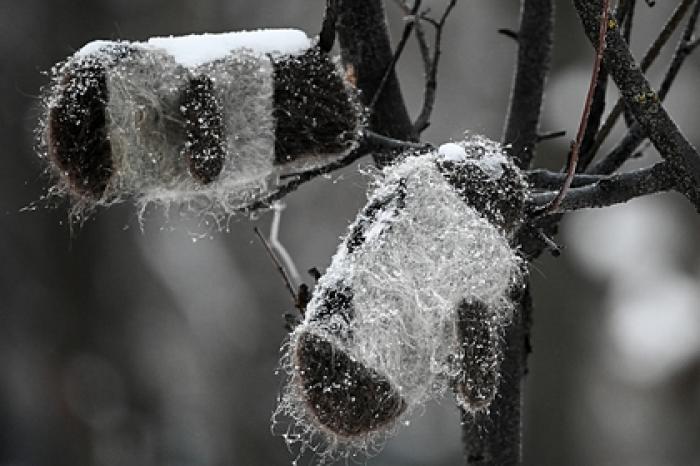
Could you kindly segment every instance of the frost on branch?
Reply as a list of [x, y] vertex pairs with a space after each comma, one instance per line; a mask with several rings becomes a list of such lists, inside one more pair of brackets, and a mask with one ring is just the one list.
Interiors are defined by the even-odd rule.
[[346, 84], [338, 66], [300, 31], [296, 30], [269, 30], [150, 39], [146, 42], [120, 42], [98, 41], [89, 44], [52, 70], [52, 80], [45, 97], [45, 118], [39, 129], [41, 148], [60, 183], [55, 191], [71, 195], [80, 210], [134, 196], [142, 207], [150, 202], [183, 203], [208, 212], [228, 212], [245, 207], [272, 189], [279, 175], [325, 165], [348, 153], [357, 143], [363, 121], [362, 111], [352, 87]]
[[438, 151], [412, 154], [396, 165], [384, 169], [366, 205], [351, 226], [325, 274], [320, 278], [301, 324], [293, 332], [284, 349], [283, 364], [289, 378], [275, 416], [276, 424], [288, 417], [292, 421], [283, 435], [289, 443], [301, 442], [301, 449], [311, 448], [324, 459], [374, 451], [399, 422], [428, 401], [454, 389], [459, 404], [468, 411], [487, 409], [496, 392], [503, 349], [503, 330], [512, 319], [511, 292], [522, 284], [521, 260], [510, 242], [522, 216], [526, 187], [518, 169], [503, 155], [500, 145], [482, 137], [471, 136], [458, 144], [443, 145]]

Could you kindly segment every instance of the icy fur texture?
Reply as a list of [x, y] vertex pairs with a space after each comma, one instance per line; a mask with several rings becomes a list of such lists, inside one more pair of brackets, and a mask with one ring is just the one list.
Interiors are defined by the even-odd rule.
[[[268, 59], [259, 59], [243, 50], [224, 58], [201, 66], [194, 70], [194, 74], [208, 76], [214, 82], [213, 93], [223, 111], [223, 123], [227, 137], [225, 143], [227, 155], [221, 172], [216, 180], [204, 186], [189, 176], [182, 157], [177, 157], [184, 143], [180, 140], [180, 147], [171, 149], [170, 158], [175, 159], [181, 167], [176, 176], [169, 177], [174, 181], [171, 185], [163, 184], [152, 189], [133, 192], [141, 194], [141, 203], [146, 204], [150, 202], [184, 203], [197, 209], [219, 212], [228, 212], [245, 206], [265, 192], [273, 181], [274, 121], [272, 115], [272, 95], [273, 89], [271, 65]], [[205, 120], [212, 116], [204, 114], [199, 117]]]
[[[287, 442], [302, 441], [302, 448], [313, 448], [330, 458], [374, 449], [398, 421], [451, 388], [461, 389], [457, 400], [468, 410], [485, 409], [495, 392], [502, 353], [501, 331], [512, 320], [513, 307], [509, 292], [521, 282], [521, 259], [509, 243], [510, 231], [488, 219], [499, 216], [484, 211], [499, 205], [497, 199], [510, 190], [524, 197], [525, 186], [516, 168], [503, 157], [499, 145], [484, 138], [474, 137], [458, 144], [465, 156], [456, 161], [451, 150], [448, 161], [438, 152], [408, 157], [398, 165], [386, 168], [367, 204], [318, 283], [303, 322], [292, 333], [282, 362], [290, 377], [276, 414], [294, 419], [286, 435]], [[396, 417], [387, 422], [376, 422], [382, 411], [376, 407], [364, 415], [367, 428], [352, 436], [338, 430], [339, 422], [325, 423], [329, 415], [308, 388], [309, 360], [300, 356], [309, 334], [331, 343], [336, 352], [353, 360], [353, 369], [333, 368], [350, 373], [358, 372], [354, 365], [361, 364], [363, 378], [369, 370], [388, 380], [397, 394], [385, 391], [380, 398], [395, 405], [399, 396], [406, 409], [395, 409]], [[470, 171], [481, 174], [480, 184], [489, 183], [495, 188], [481, 192], [488, 200], [477, 200], [479, 192], [461, 184], [462, 178], [453, 175]], [[353, 392], [351, 376], [344, 379], [342, 384], [330, 383], [323, 387], [330, 398]], [[480, 303], [470, 312], [457, 312], [466, 303]], [[338, 416], [349, 415], [345, 403], [339, 403]], [[472, 335], [483, 340], [464, 343], [460, 339]], [[313, 364], [323, 364], [321, 351]], [[488, 387], [469, 386], [484, 382]], [[500, 177], [492, 168], [501, 167]], [[471, 332], [473, 320], [479, 328]]]
[[[97, 41], [83, 48], [65, 63], [53, 68], [53, 81], [45, 100], [47, 120], [40, 124], [42, 152], [49, 154], [53, 170], [61, 182], [54, 192], [71, 194], [77, 213], [133, 196], [143, 212], [148, 204], [178, 205], [198, 212], [223, 217], [249, 205], [274, 188], [280, 174], [329, 163], [351, 150], [359, 137], [362, 112], [353, 91], [344, 84], [338, 67], [324, 54], [311, 54], [300, 46], [311, 42], [298, 40], [299, 31], [275, 34], [260, 32], [215, 36], [158, 39], [143, 43]], [[334, 147], [339, 153], [327, 153], [325, 145], [316, 151], [324, 156], [287, 165], [276, 163], [276, 147], [297, 147], [278, 139], [297, 134], [315, 134], [309, 128], [309, 120], [315, 129], [321, 120], [330, 124], [339, 142]], [[274, 81], [279, 63], [293, 63], [300, 83], [312, 78], [329, 86], [298, 86], [290, 90], [300, 101], [336, 102], [318, 115], [303, 114], [299, 107], [276, 109], [280, 85]], [[282, 111], [286, 117], [285, 135], [278, 136], [275, 115]], [[217, 52], [202, 50], [198, 60], [192, 55], [212, 40], [218, 44]], [[295, 55], [275, 53], [274, 50], [299, 52], [320, 62], [298, 60]], [[222, 53], [223, 48], [240, 43], [251, 45]], [[288, 45], [271, 39], [294, 38]], [[92, 118], [89, 124], [81, 120], [82, 113]], [[303, 153], [315, 153], [312, 146]], [[202, 56], [215, 59], [203, 62]]]
[[109, 98], [107, 102], [108, 130], [115, 170], [105, 198], [114, 198], [139, 192], [146, 199], [160, 193], [182, 189], [184, 184], [195, 184], [190, 179], [185, 161], [182, 157], [172, 156], [179, 153], [183, 144], [182, 121], [179, 108], [181, 90], [187, 85], [188, 71], [180, 66], [168, 54], [151, 52], [136, 49], [107, 71], [107, 86]]

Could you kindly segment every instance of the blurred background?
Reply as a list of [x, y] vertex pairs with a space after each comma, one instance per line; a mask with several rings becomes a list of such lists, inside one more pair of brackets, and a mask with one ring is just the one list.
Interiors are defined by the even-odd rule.
[[[270, 418], [282, 380], [275, 372], [284, 335], [282, 314], [293, 307], [278, 275], [252, 232], [255, 224], [267, 231], [270, 214], [253, 221], [236, 217], [225, 232], [212, 231], [195, 219], [150, 210], [141, 229], [134, 206], [125, 204], [98, 211], [83, 227], [70, 228], [66, 205], [25, 209], [41, 198], [50, 183], [34, 150], [41, 87], [47, 83], [46, 70], [92, 39], [144, 39], [150, 36], [272, 27], [299, 27], [311, 35], [318, 33], [324, 2], [320, 0], [0, 0], [0, 143], [3, 153], [0, 183], [0, 466], [162, 465], [285, 465], [294, 458], [281, 439], [270, 434]], [[532, 266], [535, 299], [534, 346], [526, 388], [525, 457], [527, 465], [700, 465], [700, 219], [680, 196], [663, 195], [604, 210], [569, 214], [556, 241], [565, 247], [562, 258], [543, 257]], [[460, 138], [465, 129], [500, 140], [515, 58], [515, 43], [496, 33], [496, 28], [517, 28], [519, 2], [459, 1], [445, 32], [436, 110], [425, 138], [435, 143]], [[300, 269], [326, 268], [345, 229], [365, 200], [366, 178], [354, 167], [310, 183], [286, 199], [281, 236]], [[569, 2], [557, 2], [556, 44], [541, 130], [567, 130], [567, 137], [541, 144], [537, 164], [558, 170], [577, 127], [593, 57]], [[383, 453], [367, 462], [372, 466], [454, 465], [462, 463], [458, 415], [450, 396], [431, 405], [387, 443]], [[666, 103], [672, 115], [696, 146], [700, 144], [700, 54], [689, 59]], [[650, 8], [639, 2], [632, 50], [640, 57], [677, 2], [667, 1]], [[403, 91], [414, 116], [421, 105], [423, 74], [413, 42], [398, 64]], [[396, 39], [402, 28], [401, 13], [390, 0], [386, 10]], [[649, 75], [658, 84], [672, 44]], [[658, 156], [650, 149], [628, 167], [647, 165]], [[445, 2], [425, 1], [437, 16]], [[610, 144], [622, 135], [619, 127]]]

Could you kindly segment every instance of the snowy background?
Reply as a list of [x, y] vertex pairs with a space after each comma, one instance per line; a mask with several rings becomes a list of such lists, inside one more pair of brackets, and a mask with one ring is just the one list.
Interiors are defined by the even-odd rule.
[[[33, 131], [39, 115], [39, 88], [48, 81], [42, 72], [93, 39], [145, 40], [150, 36], [272, 27], [300, 27], [312, 35], [319, 30], [322, 0], [138, 0], [0, 0], [0, 142], [3, 148], [0, 203], [0, 465], [285, 465], [292, 459], [281, 438], [271, 436], [269, 420], [282, 379], [275, 372], [284, 332], [282, 314], [292, 308], [282, 283], [253, 234], [253, 224], [268, 228], [269, 214], [254, 222], [234, 219], [228, 232], [200, 235], [208, 228], [195, 220], [151, 211], [141, 232], [133, 206], [122, 205], [98, 212], [84, 227], [70, 231], [66, 207], [21, 211], [40, 197], [48, 185], [33, 149]], [[533, 266], [536, 311], [525, 420], [525, 463], [535, 465], [700, 465], [700, 220], [680, 197], [669, 195], [640, 200], [609, 210], [571, 214], [557, 240], [566, 247], [561, 259], [544, 257]], [[465, 129], [499, 139], [507, 101], [516, 46], [495, 32], [500, 27], [517, 28], [517, 2], [460, 1], [446, 29], [436, 112], [426, 138], [437, 143], [459, 137]], [[318, 179], [288, 198], [280, 235], [301, 269], [327, 266], [344, 230], [364, 201], [365, 179], [352, 167], [327, 179]], [[559, 2], [555, 59], [548, 89], [542, 130], [576, 130], [593, 56], [568, 2]], [[413, 420], [369, 465], [453, 465], [461, 462], [458, 419], [453, 400], [446, 398]], [[673, 116], [694, 144], [700, 145], [698, 82], [700, 78], [700, 54], [690, 58], [667, 102]], [[633, 50], [639, 57], [674, 5], [669, 0], [649, 9], [640, 1]], [[398, 66], [404, 92], [414, 116], [420, 105], [423, 78], [413, 43]], [[538, 160], [541, 166], [559, 168], [568, 145], [567, 138], [542, 144]], [[387, 10], [396, 38], [401, 30], [400, 13], [390, 1]], [[651, 150], [633, 165], [645, 165], [655, 159]], [[664, 67], [655, 66], [650, 76], [657, 84]], [[424, 2], [440, 12], [442, 1]]]

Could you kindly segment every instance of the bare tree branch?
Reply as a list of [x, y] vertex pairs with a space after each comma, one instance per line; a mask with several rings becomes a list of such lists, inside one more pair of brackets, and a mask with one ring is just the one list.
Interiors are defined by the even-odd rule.
[[[423, 12], [410, 19], [415, 22], [415, 34], [421, 55], [426, 76], [430, 72], [431, 58], [430, 50], [424, 28], [421, 22], [423, 19]], [[395, 2], [402, 10], [406, 16], [410, 16], [412, 9], [402, 0], [395, 0]]]
[[619, 22], [623, 24], [623, 36], [626, 42], [630, 45], [632, 27], [633, 27], [634, 16], [636, 5], [636, 0], [621, 0], [619, 7]]
[[[631, 44], [631, 35], [634, 22], [634, 17], [636, 6], [636, 0], [621, 0], [618, 10], [618, 23], [622, 24], [622, 35], [627, 44]], [[625, 111], [624, 115], [625, 122], [628, 127], [635, 122], [629, 111]]]
[[324, 16], [321, 30], [319, 34], [319, 41], [318, 43], [321, 50], [326, 53], [330, 52], [333, 46], [335, 41], [338, 10], [337, 9], [337, 0], [326, 0], [326, 10]]
[[436, 26], [434, 50], [429, 70], [426, 74], [426, 81], [424, 93], [424, 101], [421, 111], [414, 124], [414, 130], [418, 135], [429, 126], [436, 95], [438, 66], [441, 53], [441, 45], [442, 35], [446, 20], [456, 4], [457, 0], [450, 0], [441, 17]]
[[608, 27], [608, 8], [609, 4], [608, 0], [602, 0], [601, 11], [599, 22], [599, 31], [593, 70], [581, 120], [575, 141], [570, 152], [566, 171], [567, 174], [559, 192], [546, 209], [549, 213], [556, 211], [564, 198], [576, 172], [580, 150], [589, 125], [589, 118], [592, 105], [594, 101], [596, 87], [605, 47], [605, 38]]
[[671, 87], [679, 71], [685, 60], [693, 50], [692, 43], [698, 20], [700, 16], [700, 1], [696, 0], [694, 9], [691, 13], [690, 17], [676, 48], [669, 68], [659, 89], [659, 95], [661, 99], [664, 99]]
[[538, 134], [537, 139], [538, 144], [539, 142], [547, 140], [554, 139], [566, 136], [566, 131], [564, 130], [559, 130], [557, 131], [547, 132], [542, 134]]
[[553, 2], [549, 0], [521, 0], [520, 28], [517, 36], [519, 46], [517, 64], [511, 95], [506, 125], [502, 142], [511, 145], [509, 151], [521, 168], [527, 168], [532, 160], [536, 143], [545, 82], [549, 67], [552, 44], [553, 14]]
[[[558, 207], [557, 211], [550, 213], [560, 213], [587, 208], [604, 207], [626, 202], [637, 197], [670, 190], [675, 187], [675, 181], [666, 162], [659, 162], [653, 166], [635, 171], [603, 178], [593, 183], [571, 189]], [[544, 206], [550, 204], [557, 194], [556, 192], [534, 193], [528, 202], [531, 209], [535, 212]]]
[[[357, 78], [357, 86], [361, 93], [361, 99], [365, 105], [369, 104], [379, 87], [393, 57], [388, 34], [383, 4], [382, 0], [338, 0], [338, 20], [337, 29], [342, 59], [346, 67], [351, 67]], [[369, 125], [371, 130], [401, 140], [417, 140], [411, 123], [395, 72], [391, 72], [371, 114]], [[385, 154], [379, 154], [374, 157], [378, 165], [382, 166], [391, 162], [392, 156]]]
[[[678, 179], [680, 190], [693, 198], [700, 198], [700, 155], [682, 134], [659, 101], [659, 97], [651, 88], [645, 77], [636, 64], [616, 24], [611, 24], [606, 37], [606, 48], [604, 57], [606, 66], [621, 93], [626, 105], [664, 159], [668, 161]], [[574, 4], [590, 40], [595, 44], [597, 40], [597, 13], [601, 5], [601, 0], [574, 0]]]
[[433, 146], [428, 143], [417, 143], [410, 141], [404, 141], [391, 138], [369, 131], [365, 131], [362, 141], [358, 147], [342, 158], [333, 163], [303, 172], [285, 176], [289, 181], [264, 197], [243, 208], [239, 209], [240, 212], [249, 213], [258, 210], [270, 208], [274, 202], [281, 199], [301, 186], [317, 177], [344, 168], [370, 153], [377, 157], [379, 153], [386, 159], [392, 158], [408, 150], [429, 150]]
[[[635, 122], [626, 135], [609, 154], [589, 170], [590, 173], [605, 174], [610, 174], [617, 170], [634, 152], [646, 137], [646, 135], [639, 124]], [[678, 74], [682, 65], [693, 49], [688, 47], [688, 43], [692, 38], [700, 12], [700, 2], [696, 2], [696, 5], [679, 42], [671, 62], [662, 82], [658, 96], [659, 100], [663, 102]]]
[[511, 29], [505, 28], [499, 28], [497, 31], [498, 33], [503, 35], [517, 42], [519, 37], [518, 33], [515, 31]]
[[[532, 309], [532, 301], [528, 284], [524, 292], [512, 298], [517, 305], [512, 322], [505, 334], [506, 352], [501, 368], [501, 379], [496, 397], [488, 411], [474, 415], [463, 412], [463, 439], [466, 455], [466, 465], [520, 465], [522, 460], [522, 447], [521, 416], [523, 379], [527, 371], [527, 360], [530, 350], [530, 317]], [[521, 0], [518, 59], [503, 138], [504, 144], [511, 144], [510, 153], [522, 168], [530, 165], [538, 138], [539, 119], [545, 82], [549, 67], [551, 53], [553, 21], [553, 2], [549, 0]]]
[[[406, 22], [401, 38], [395, 50], [391, 61], [388, 65], [380, 83], [368, 107], [372, 112], [391, 75], [395, 73], [395, 67], [415, 26], [415, 20], [411, 20]], [[414, 19], [421, 5], [421, 0], [415, 0], [414, 5], [410, 11], [410, 17]]]
[[[655, 40], [645, 54], [640, 64], [642, 72], [646, 72], [660, 54], [660, 52], [680, 24], [683, 18], [694, 0], [682, 0], [670, 17]], [[598, 151], [608, 136], [622, 113], [624, 109], [623, 99], [620, 97], [611, 111], [597, 135], [594, 143], [590, 150], [592, 159]]]

